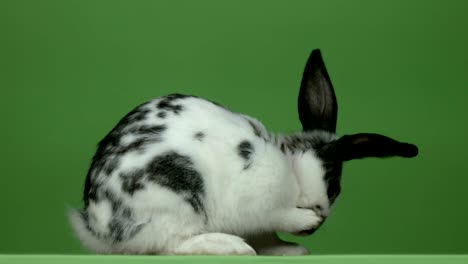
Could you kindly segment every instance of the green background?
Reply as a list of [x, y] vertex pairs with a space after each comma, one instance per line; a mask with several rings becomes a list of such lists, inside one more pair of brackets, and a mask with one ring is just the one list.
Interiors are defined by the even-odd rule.
[[80, 207], [84, 178], [96, 144], [127, 111], [143, 101], [172, 92], [196, 94], [222, 103], [232, 109], [258, 118], [273, 131], [291, 132], [299, 129], [295, 102], [303, 66], [312, 48], [321, 48], [339, 100], [338, 133], [376, 132], [417, 144], [421, 154], [415, 159], [360, 160], [346, 164], [342, 183], [343, 191], [332, 214], [324, 226], [311, 237], [289, 239], [302, 242], [315, 254], [395, 254], [468, 253], [467, 163], [465, 153], [468, 141], [466, 124], [468, 71], [468, 1], [445, 0], [395, 1], [146, 1], [2, 0], [0, 5], [0, 107], [2, 115], [0, 175], [0, 253], [45, 253], [76, 254], [84, 252], [71, 234], [66, 218], [67, 206]]

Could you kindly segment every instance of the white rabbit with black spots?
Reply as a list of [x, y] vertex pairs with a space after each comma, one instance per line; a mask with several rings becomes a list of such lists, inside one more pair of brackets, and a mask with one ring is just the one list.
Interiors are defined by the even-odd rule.
[[298, 111], [304, 131], [289, 135], [276, 135], [270, 132], [255, 118], [233, 112], [213, 102], [194, 96], [175, 94], [160, 97], [138, 106], [124, 117], [99, 144], [86, 178], [84, 194], [84, 209], [70, 211], [70, 220], [77, 236], [88, 249], [98, 253], [127, 254], [197, 255], [300, 255], [309, 253], [303, 246], [281, 241], [274, 233], [310, 234], [325, 221], [340, 191], [340, 181], [343, 161], [368, 157], [387, 157], [391, 156], [414, 157], [418, 152], [418, 147], [376, 134], [336, 135], [337, 105], [335, 94], [319, 50], [313, 50], [307, 62], [298, 96]]

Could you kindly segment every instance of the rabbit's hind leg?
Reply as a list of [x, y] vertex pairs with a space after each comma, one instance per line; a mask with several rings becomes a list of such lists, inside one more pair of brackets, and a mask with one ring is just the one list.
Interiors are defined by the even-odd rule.
[[241, 238], [237, 236], [232, 235], [223, 233], [205, 233], [198, 235], [194, 236], [180, 242], [180, 244], [175, 247], [173, 254], [178, 255], [256, 255], [256, 251]]

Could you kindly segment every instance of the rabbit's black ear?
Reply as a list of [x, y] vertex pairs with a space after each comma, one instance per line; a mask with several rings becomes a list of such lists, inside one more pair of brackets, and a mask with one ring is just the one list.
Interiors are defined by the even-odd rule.
[[298, 100], [298, 107], [299, 117], [304, 131], [319, 130], [323, 130], [334, 133], [336, 131], [337, 115], [337, 102], [333, 87], [323, 61], [321, 53], [319, 49], [315, 49], [311, 53], [306, 64], [302, 79]]
[[347, 135], [343, 136], [333, 143], [327, 151], [329, 155], [331, 155], [333, 159], [341, 161], [347, 161], [355, 159], [360, 159], [368, 157], [377, 157], [382, 158], [387, 157], [398, 156], [408, 158], [414, 157], [418, 155], [418, 149], [415, 145], [407, 143], [403, 143], [382, 135], [366, 133], [359, 133], [361, 134]]

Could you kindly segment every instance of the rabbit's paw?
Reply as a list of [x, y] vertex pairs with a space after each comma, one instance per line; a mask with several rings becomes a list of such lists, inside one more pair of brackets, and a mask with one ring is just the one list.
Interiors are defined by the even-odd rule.
[[305, 194], [301, 194], [298, 199], [297, 203], [297, 207], [302, 208], [311, 208], [313, 206], [314, 202], [314, 200], [310, 198], [310, 197]]
[[295, 234], [300, 235], [304, 234], [304, 231], [310, 232], [310, 231], [315, 229], [322, 223], [323, 219], [322, 217], [318, 216], [316, 212], [312, 210], [308, 209], [298, 208], [291, 208], [281, 213], [282, 222], [281, 222], [279, 227], [280, 229], [279, 231], [287, 232]]

